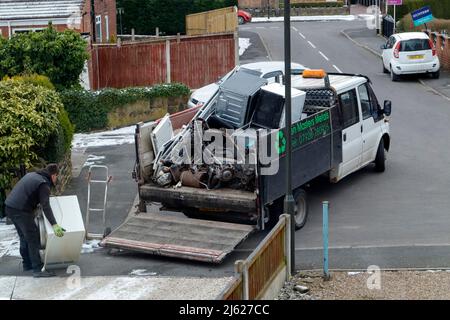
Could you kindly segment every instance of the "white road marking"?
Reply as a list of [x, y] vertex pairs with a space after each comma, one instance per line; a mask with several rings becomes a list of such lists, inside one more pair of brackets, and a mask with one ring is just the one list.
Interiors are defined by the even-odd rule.
[[335, 65], [332, 66], [340, 73], [344, 73]]
[[306, 38], [303, 34], [299, 32], [299, 34], [303, 39], [307, 39]]
[[308, 41], [309, 44], [315, 49], [316, 49], [316, 46], [310, 41]]
[[294, 27], [292, 27], [293, 30], [297, 32], [299, 32], [297, 31], [299, 30]]
[[329, 58], [326, 56], [320, 51], [319, 50], [319, 54], [326, 60], [329, 61]]

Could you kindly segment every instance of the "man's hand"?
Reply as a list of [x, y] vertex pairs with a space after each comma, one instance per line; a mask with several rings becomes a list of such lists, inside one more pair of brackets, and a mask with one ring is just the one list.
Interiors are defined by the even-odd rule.
[[66, 230], [58, 225], [59, 224], [55, 224], [54, 226], [53, 224], [53, 229], [56, 236], [59, 237], [63, 237]]

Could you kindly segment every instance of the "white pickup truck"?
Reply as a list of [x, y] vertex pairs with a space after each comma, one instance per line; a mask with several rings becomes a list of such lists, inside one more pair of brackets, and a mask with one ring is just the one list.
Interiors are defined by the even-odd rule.
[[[148, 204], [159, 203], [168, 214], [153, 212], [132, 217], [102, 241], [104, 246], [141, 251], [153, 254], [219, 263], [253, 230], [263, 230], [277, 220], [282, 211], [285, 194], [286, 163], [284, 111], [285, 106], [284, 85], [279, 83], [267, 84], [267, 80], [245, 73], [238, 72], [223, 83], [215, 97], [198, 111], [192, 121], [188, 121], [176, 135], [173, 131], [168, 117], [158, 123], [138, 124], [136, 131], [136, 163], [134, 177], [138, 183], [141, 212], [145, 211]], [[292, 79], [292, 122], [291, 127], [293, 168], [292, 173], [293, 191], [295, 202], [296, 229], [303, 227], [307, 219], [308, 205], [304, 186], [317, 176], [328, 175], [331, 182], [337, 182], [346, 176], [369, 164], [374, 164], [375, 171], [384, 172], [386, 156], [390, 148], [389, 119], [391, 112], [391, 101], [385, 101], [382, 109], [367, 77], [360, 75], [338, 74], [326, 74], [322, 71], [308, 70]], [[195, 130], [198, 126], [210, 129], [228, 142], [244, 136], [246, 143], [235, 146], [241, 154], [257, 154], [254, 164], [230, 163], [222, 160], [226, 158], [216, 155], [210, 164], [195, 161], [181, 162], [177, 160], [192, 145], [182, 146], [183, 138], [193, 136], [195, 141]], [[275, 146], [274, 156], [268, 162], [259, 155], [265, 144]], [[171, 211], [180, 211], [192, 219], [172, 215]], [[265, 174], [266, 168], [278, 168], [273, 173]], [[205, 150], [210, 146], [210, 142], [202, 142]]]

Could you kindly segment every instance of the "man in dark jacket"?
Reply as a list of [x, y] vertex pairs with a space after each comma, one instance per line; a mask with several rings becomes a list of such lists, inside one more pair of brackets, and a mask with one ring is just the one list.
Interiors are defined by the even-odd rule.
[[5, 208], [6, 214], [14, 224], [20, 239], [20, 251], [23, 261], [23, 271], [33, 270], [33, 277], [50, 277], [56, 274], [41, 270], [43, 266], [39, 253], [40, 247], [40, 235], [39, 230], [35, 222], [35, 217], [33, 212], [37, 207], [40, 204], [48, 221], [52, 225], [56, 235], [62, 238], [65, 230], [60, 227], [56, 221], [49, 203], [50, 188], [56, 184], [58, 173], [58, 166], [55, 164], [49, 164], [46, 168], [40, 171], [26, 174], [15, 186], [6, 199], [5, 204]]

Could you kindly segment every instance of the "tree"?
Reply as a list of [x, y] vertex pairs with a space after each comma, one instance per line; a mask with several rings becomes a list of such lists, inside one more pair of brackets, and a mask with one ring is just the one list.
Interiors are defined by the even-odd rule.
[[18, 33], [8, 40], [0, 40], [0, 55], [2, 58], [0, 61], [0, 79], [6, 76], [12, 76], [24, 74], [39, 74], [47, 76], [58, 90], [79, 85], [79, 77], [89, 56], [86, 50], [86, 43], [76, 31], [68, 30], [59, 33], [50, 24], [49, 27], [41, 32]]
[[192, 13], [196, 13], [215, 9], [237, 5], [237, 0], [117, 0], [117, 7], [125, 8], [123, 16], [122, 14], [124, 34], [131, 34], [131, 29], [135, 29], [136, 34], [155, 34], [155, 29], [158, 27], [161, 32], [167, 35], [174, 35], [178, 33], [185, 34], [185, 16]]

